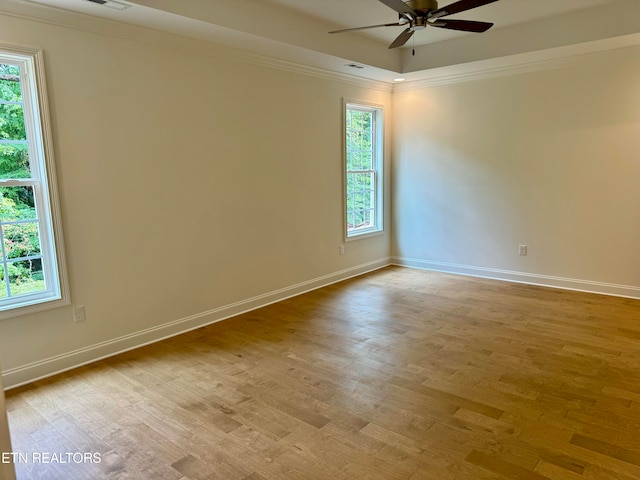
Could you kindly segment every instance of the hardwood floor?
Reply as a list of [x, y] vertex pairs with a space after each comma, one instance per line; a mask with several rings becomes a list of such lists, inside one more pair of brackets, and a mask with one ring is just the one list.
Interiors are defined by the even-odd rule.
[[[294, 298], [244, 315], [8, 392], [7, 405], [15, 452], [28, 456], [16, 464], [19, 479], [194, 479], [198, 480], [333, 479], [405, 479], [632, 480], [640, 477], [640, 301], [391, 267]], [[33, 453], [73, 453], [95, 454], [101, 463], [73, 462], [33, 461]]]

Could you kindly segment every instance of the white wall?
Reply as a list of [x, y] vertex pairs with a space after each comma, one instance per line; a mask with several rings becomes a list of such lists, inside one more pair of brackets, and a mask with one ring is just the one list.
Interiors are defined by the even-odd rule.
[[[389, 262], [390, 234], [348, 243], [345, 255], [338, 254], [342, 240], [342, 98], [348, 97], [390, 106], [391, 92], [370, 82], [367, 86], [234, 60], [233, 52], [222, 53], [206, 44], [69, 14], [71, 28], [9, 16], [1, 17], [0, 41], [44, 48], [72, 299], [72, 306], [0, 321], [0, 361], [5, 369], [5, 386], [15, 385], [41, 375], [211, 321], [260, 304]], [[71, 307], [85, 305], [87, 322], [74, 325]], [[118, 34], [114, 36], [84, 31], [84, 22]]]
[[[640, 51], [638, 47], [591, 56], [556, 69], [399, 92], [394, 94], [393, 227], [394, 234], [392, 252], [397, 263], [445, 270], [640, 297], [640, 173]], [[519, 244], [528, 244], [529, 254], [525, 257], [517, 255]]]

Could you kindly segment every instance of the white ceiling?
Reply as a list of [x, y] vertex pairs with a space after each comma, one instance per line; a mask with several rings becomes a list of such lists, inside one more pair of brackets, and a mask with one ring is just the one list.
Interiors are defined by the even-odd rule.
[[[494, 23], [494, 28], [500, 28], [600, 6], [605, 7], [609, 4], [614, 4], [618, 0], [502, 0], [449, 17]], [[312, 16], [336, 25], [336, 29], [396, 22], [399, 16], [388, 7], [376, 0], [262, 0], [278, 8], [289, 8], [298, 14]], [[416, 46], [437, 42], [460, 36], [473, 35], [468, 33], [436, 28], [416, 33], [412, 41]], [[388, 27], [341, 35], [366, 35], [388, 44], [404, 29], [400, 27]], [[453, 4], [455, 0], [440, 0], [439, 7]], [[345, 41], [349, 41], [347, 36]]]
[[[427, 77], [432, 73], [469, 65], [476, 69], [517, 61], [532, 61], [540, 58], [541, 52], [547, 56], [573, 55], [608, 48], [640, 44], [640, 0], [502, 0], [450, 17], [493, 22], [495, 27], [484, 33], [478, 34], [431, 28], [416, 32], [406, 48], [389, 50], [387, 45], [402, 31], [402, 27], [390, 27], [330, 35], [329, 30], [393, 22], [397, 21], [397, 14], [378, 0], [117, 0], [133, 6], [125, 11], [118, 11], [83, 0], [0, 0], [0, 10], [28, 5], [35, 6], [52, 16], [61, 9], [170, 32], [238, 50], [293, 63], [389, 82], [399, 74], [411, 81]], [[363, 65], [365, 69], [355, 69], [345, 66], [352, 63]], [[440, 0], [440, 8], [455, 2], [451, 0]]]

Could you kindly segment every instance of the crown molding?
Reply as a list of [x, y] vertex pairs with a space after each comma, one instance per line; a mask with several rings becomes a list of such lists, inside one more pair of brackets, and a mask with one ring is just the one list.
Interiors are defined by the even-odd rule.
[[[409, 77], [407, 82], [394, 84], [390, 82], [367, 77], [367, 72], [363, 70], [362, 75], [352, 75], [331, 69], [256, 53], [143, 26], [130, 24], [33, 2], [16, 0], [0, 0], [0, 14], [36, 22], [165, 47], [262, 67], [274, 69], [388, 93], [422, 89], [435, 86], [563, 68], [617, 58], [637, 58], [640, 54], [640, 33], [580, 44], [543, 50], [403, 74], [389, 71], [389, 78], [399, 75]], [[348, 60], [334, 59], [335, 63], [342, 67]], [[310, 64], [317, 52], [308, 51]], [[368, 75], [380, 77], [381, 68]]]
[[606, 40], [533, 52], [511, 56], [447, 67], [438, 68], [422, 72], [423, 78], [400, 84], [394, 85], [393, 92], [399, 92], [428, 88], [434, 86], [529, 73], [540, 71], [572, 67], [607, 61], [613, 61], [627, 59], [640, 59], [640, 33]]
[[52, 7], [47, 5], [15, 0], [0, 0], [0, 15], [96, 34], [165, 47], [262, 67], [275, 69], [356, 86], [391, 93], [393, 85], [383, 81], [357, 76], [287, 60], [266, 56], [176, 34], [102, 18]]

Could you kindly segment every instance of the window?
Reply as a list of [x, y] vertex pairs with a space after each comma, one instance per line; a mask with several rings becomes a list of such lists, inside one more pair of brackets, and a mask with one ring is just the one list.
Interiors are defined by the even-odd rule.
[[0, 44], [0, 316], [7, 316], [41, 309], [45, 306], [56, 306], [67, 303], [66, 286], [62, 281], [60, 256], [61, 246], [61, 235], [56, 226], [58, 217], [55, 199], [53, 162], [41, 56], [40, 52]]
[[382, 206], [382, 166], [383, 112], [382, 108], [366, 105], [345, 103], [345, 201], [346, 239], [383, 231]]

